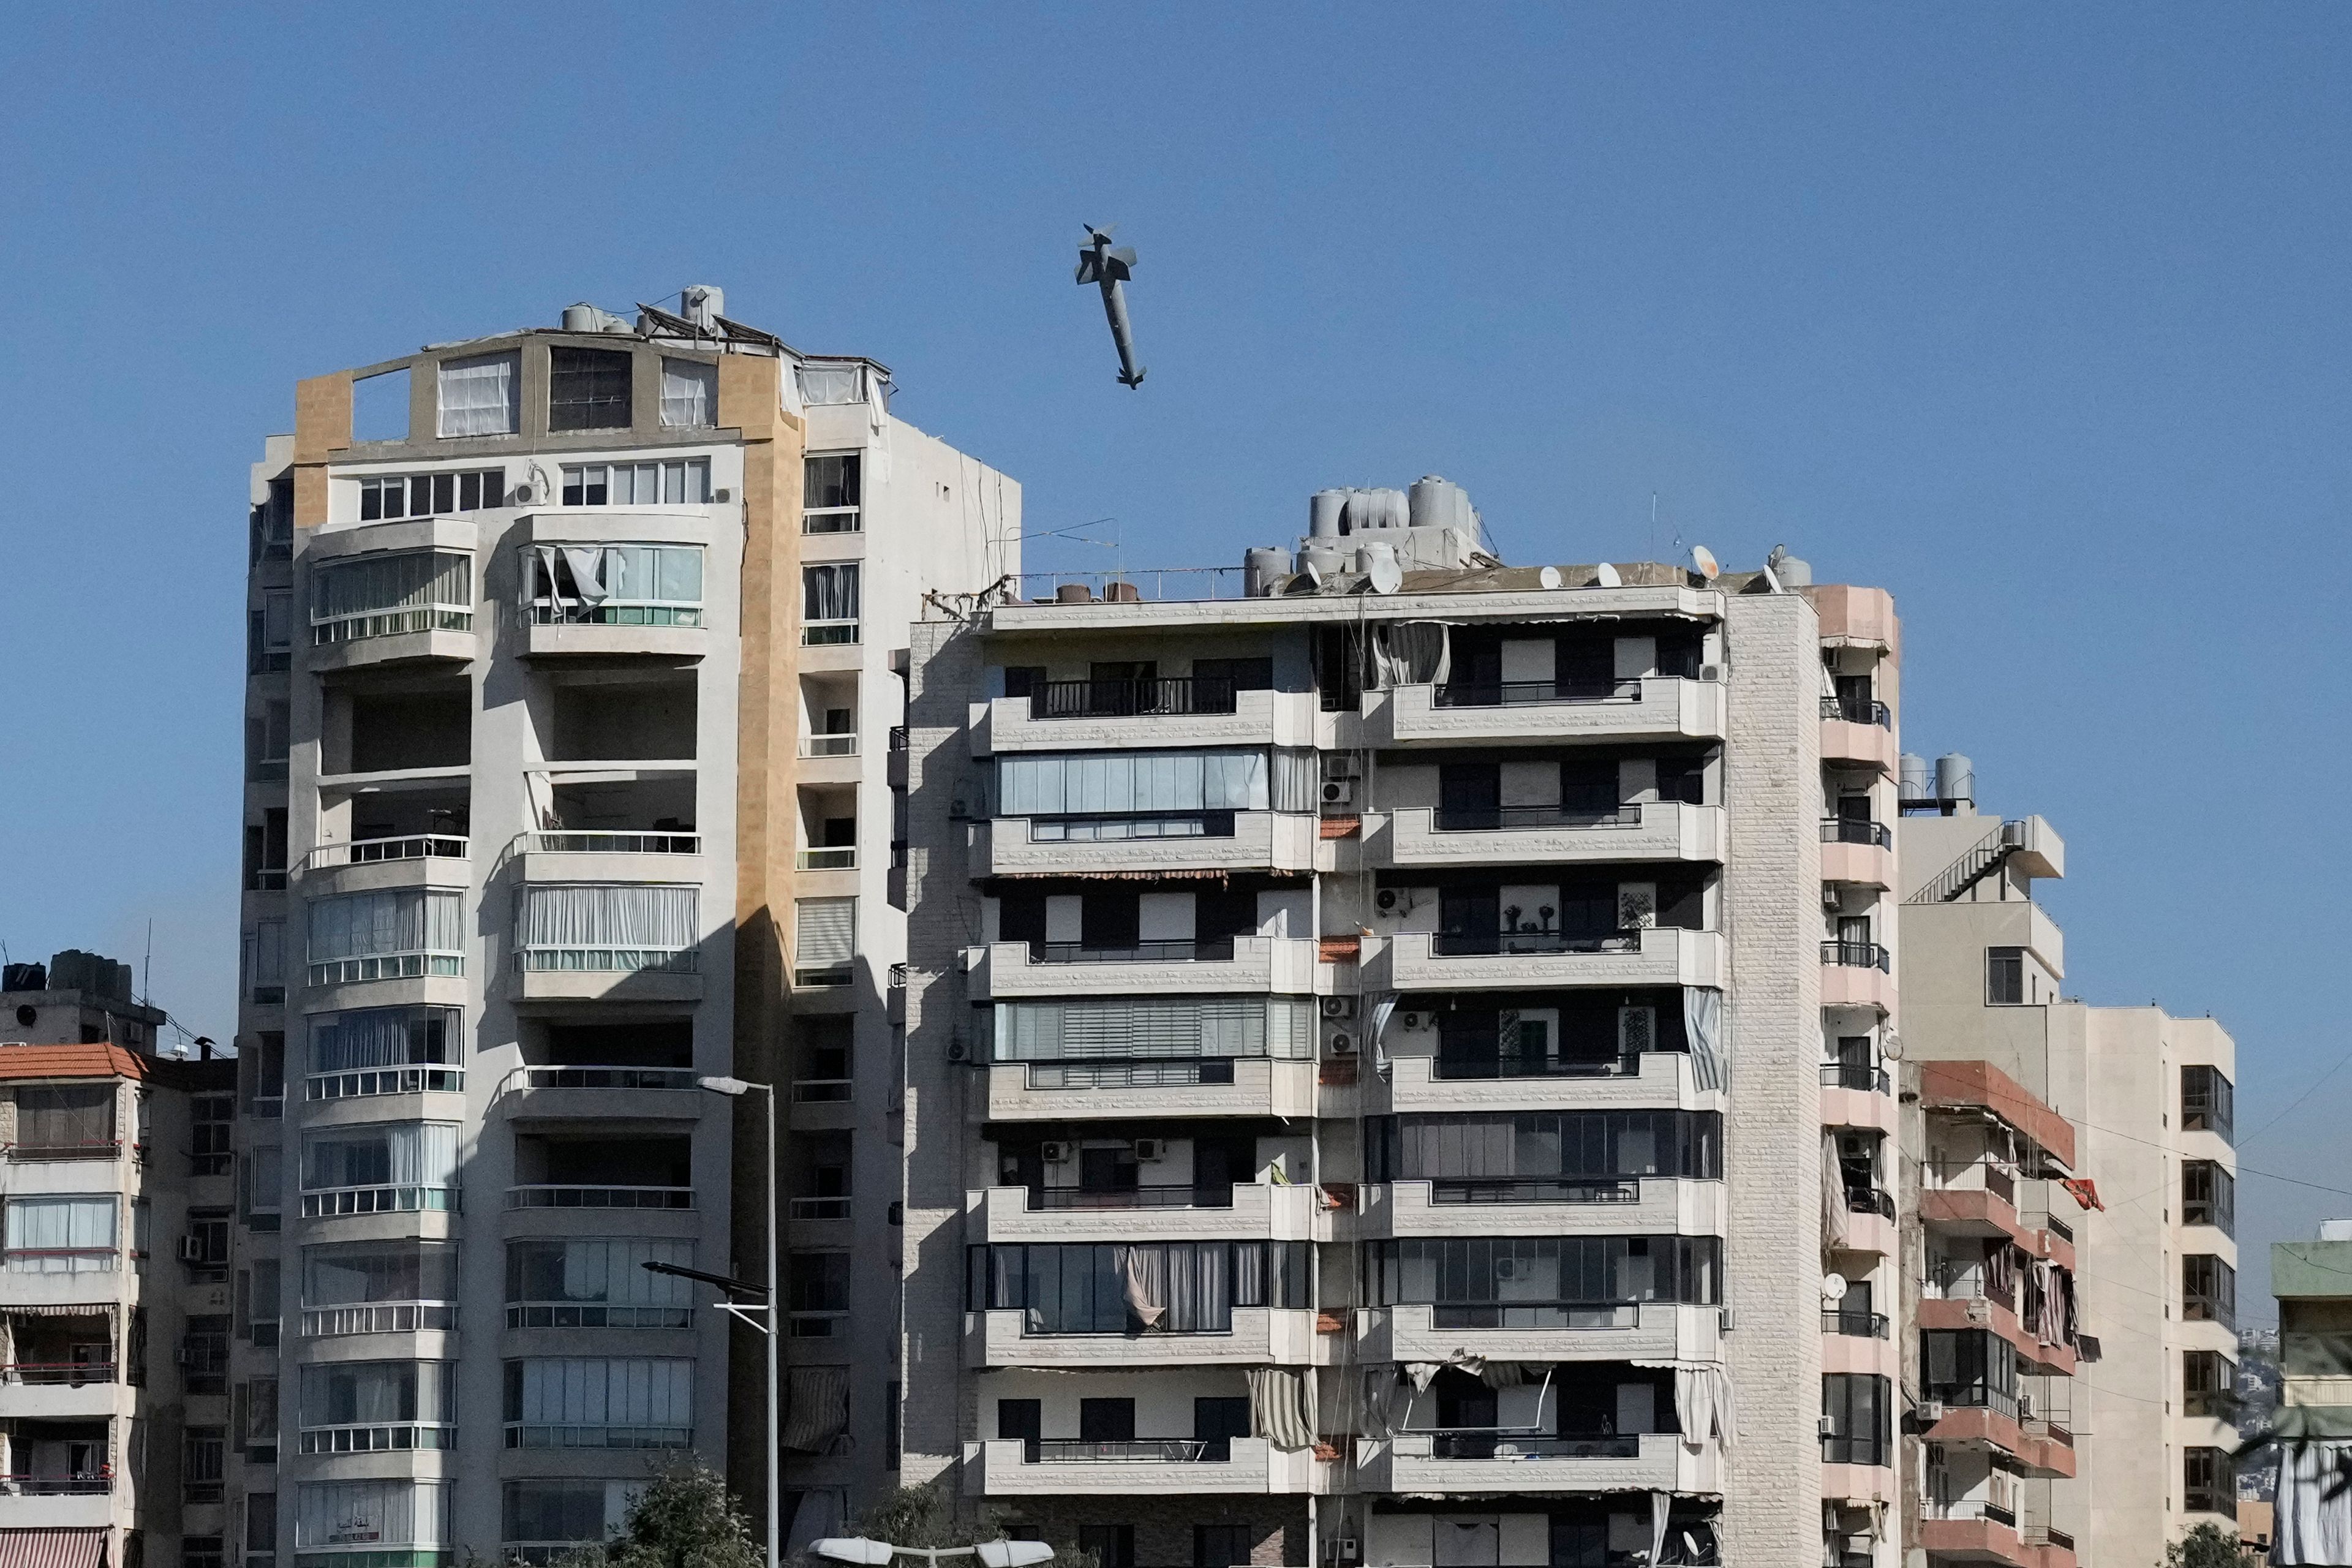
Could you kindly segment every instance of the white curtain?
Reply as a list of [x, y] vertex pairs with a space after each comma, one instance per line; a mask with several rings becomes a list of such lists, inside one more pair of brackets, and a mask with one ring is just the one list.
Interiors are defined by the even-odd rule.
[[371, 555], [322, 567], [313, 575], [313, 621], [369, 613], [432, 606], [472, 607], [471, 557], [449, 552], [416, 551]]
[[2270, 1561], [2279, 1566], [2352, 1563], [2352, 1441], [2302, 1441], [2283, 1442], [2274, 1504], [2273, 1541]]
[[439, 373], [439, 435], [444, 437], [515, 434], [519, 402], [519, 354], [506, 353], [441, 362]]
[[1677, 1368], [1675, 1373], [1676, 1413], [1684, 1445], [1696, 1449], [1712, 1435], [1727, 1448], [1737, 1442], [1732, 1382], [1721, 1365], [1708, 1363]]
[[859, 566], [854, 563], [803, 567], [804, 605], [803, 619], [811, 622], [856, 621], [860, 615]]
[[564, 563], [569, 570], [576, 596], [591, 607], [600, 604], [610, 595], [604, 578], [604, 551], [595, 547], [562, 546], [560, 551]]
[[1215, 751], [1109, 752], [1076, 755], [1004, 756], [999, 759], [999, 814], [1007, 816], [1127, 814], [1159, 811], [1267, 810], [1271, 801], [1268, 757], [1263, 751]]
[[297, 1546], [309, 1547], [362, 1545], [374, 1549], [399, 1547], [440, 1548], [449, 1544], [446, 1487], [443, 1483], [388, 1480], [307, 1484], [299, 1489], [297, 1514]]
[[795, 905], [794, 968], [802, 970], [828, 969], [848, 964], [854, 960], [856, 948], [856, 898], [800, 899]]
[[850, 1369], [845, 1366], [804, 1366], [790, 1368], [785, 1422], [781, 1447], [801, 1452], [821, 1452], [847, 1428]]
[[[694, 1289], [687, 1280], [646, 1269], [647, 1261], [690, 1266], [694, 1248], [691, 1241], [649, 1238], [568, 1238], [550, 1243], [518, 1242], [510, 1247], [552, 1250], [555, 1300], [637, 1306], [691, 1307]], [[524, 1281], [510, 1284], [509, 1299], [518, 1299], [514, 1289]]]
[[1824, 1131], [1822, 1140], [1821, 1210], [1823, 1257], [1846, 1247], [1850, 1241], [1852, 1226], [1842, 1169], [1832, 1134]]
[[447, 1186], [455, 1184], [457, 1128], [450, 1124], [423, 1124], [396, 1126], [386, 1130], [392, 1185], [400, 1186]]
[[[74, 1273], [114, 1268], [113, 1250], [118, 1247], [119, 1205], [115, 1197], [45, 1196], [10, 1199], [6, 1205], [5, 1246], [16, 1256], [8, 1261], [13, 1272]], [[76, 1251], [94, 1253], [105, 1248], [108, 1256], [64, 1256]]]
[[811, 406], [856, 404], [861, 400], [858, 367], [855, 365], [825, 366], [803, 364], [797, 369], [796, 379], [803, 402]]
[[[311, 1072], [323, 1073], [427, 1063], [447, 1065], [457, 1060], [462, 1014], [454, 1009], [442, 1010], [394, 1007], [356, 1010], [315, 1016], [310, 1019]], [[439, 1011], [441, 1042], [437, 1049], [430, 1046], [427, 1029]]]
[[412, 952], [454, 953], [462, 952], [462, 896], [458, 892], [425, 889], [395, 889], [315, 899], [308, 906], [308, 957], [312, 964], [351, 958]]
[[528, 1358], [520, 1363], [520, 1405], [508, 1418], [528, 1425], [689, 1427], [693, 1425], [693, 1362], [686, 1358]]
[[1267, 1439], [1276, 1448], [1292, 1451], [1311, 1447], [1316, 1441], [1317, 1399], [1314, 1371], [1269, 1366], [1245, 1368], [1245, 1376], [1251, 1405], [1251, 1435]]
[[1321, 776], [1318, 752], [1304, 749], [1278, 748], [1272, 752], [1271, 809], [1281, 813], [1312, 813], [1319, 809]]
[[1382, 685], [1391, 687], [1412, 684], [1444, 685], [1450, 674], [1450, 637], [1447, 625], [1438, 621], [1387, 623], [1375, 627], [1376, 662]]
[[698, 362], [666, 358], [663, 362], [660, 422], [665, 428], [703, 428], [714, 426], [717, 399], [717, 366]]
[[1311, 1026], [1316, 1014], [1312, 998], [1106, 998], [998, 1004], [994, 1010], [994, 1059], [1047, 1061], [1069, 1058], [1170, 1058], [1262, 1057], [1301, 1058], [1314, 1054]]
[[582, 884], [530, 887], [526, 891], [520, 945], [537, 948], [604, 949], [679, 951], [694, 948], [698, 939], [698, 889], [691, 886]]
[[1727, 1090], [1729, 1059], [1727, 1047], [1720, 1037], [1723, 994], [1717, 989], [1686, 986], [1682, 990], [1684, 1016], [1693, 1068], [1695, 1087], [1702, 1090]]

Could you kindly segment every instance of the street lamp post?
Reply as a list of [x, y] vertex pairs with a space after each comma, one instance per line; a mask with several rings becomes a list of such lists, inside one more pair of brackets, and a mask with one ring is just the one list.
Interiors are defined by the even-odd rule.
[[[780, 1425], [779, 1363], [782, 1324], [779, 1280], [776, 1117], [774, 1086], [723, 1076], [702, 1076], [697, 1080], [702, 1089], [734, 1099], [756, 1089], [765, 1096], [767, 1177], [764, 1194], [766, 1207], [766, 1302], [759, 1326], [767, 1338], [766, 1438], [765, 1448], [767, 1504], [766, 1554], [768, 1568], [781, 1568]], [[719, 1308], [750, 1323], [749, 1309], [734, 1302], [721, 1302]], [[736, 1285], [733, 1281], [715, 1280], [723, 1285]]]

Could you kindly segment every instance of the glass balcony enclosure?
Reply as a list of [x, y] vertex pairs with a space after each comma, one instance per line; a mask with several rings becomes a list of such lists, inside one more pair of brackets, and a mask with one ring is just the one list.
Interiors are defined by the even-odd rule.
[[668, 543], [537, 544], [525, 548], [521, 565], [522, 610], [527, 625], [571, 625], [696, 627], [703, 626], [704, 552], [701, 546]]
[[369, 554], [322, 563], [312, 574], [310, 619], [312, 646], [331, 647], [379, 637], [442, 630], [462, 632], [473, 629], [473, 563], [469, 554], [430, 550]]

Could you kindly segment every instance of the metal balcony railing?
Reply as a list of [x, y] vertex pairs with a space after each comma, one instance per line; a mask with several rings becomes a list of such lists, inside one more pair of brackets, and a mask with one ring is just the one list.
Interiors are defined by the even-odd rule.
[[694, 1209], [695, 1194], [691, 1187], [634, 1185], [595, 1185], [560, 1184], [529, 1184], [509, 1188], [507, 1207], [511, 1210], [543, 1208], [555, 1209]]
[[1439, 1205], [1553, 1204], [1609, 1204], [1639, 1202], [1641, 1183], [1636, 1175], [1600, 1177], [1432, 1178], [1432, 1203]]
[[1852, 1337], [1886, 1339], [1889, 1335], [1889, 1318], [1885, 1314], [1869, 1311], [1852, 1311], [1837, 1309], [1824, 1309], [1822, 1313], [1822, 1332]]
[[1549, 955], [1637, 951], [1642, 938], [1638, 929], [1601, 933], [1574, 933], [1553, 931], [1439, 931], [1432, 937], [1432, 954], [1441, 957]]
[[1102, 1440], [1031, 1438], [1024, 1443], [1024, 1463], [1118, 1462], [1181, 1463], [1230, 1462], [1230, 1439], [1144, 1439]]
[[859, 735], [853, 733], [808, 734], [801, 738], [800, 755], [810, 759], [856, 756], [859, 752]]
[[370, 1185], [308, 1191], [301, 1194], [302, 1214], [305, 1218], [339, 1217], [370, 1214], [415, 1212], [458, 1212], [460, 1189], [450, 1185]]
[[1498, 831], [1518, 828], [1558, 826], [1580, 827], [1603, 827], [1639, 823], [1640, 805], [1582, 806], [1563, 804], [1533, 805], [1523, 805], [1473, 807], [1438, 807], [1433, 816], [1435, 831], [1446, 832]]
[[1498, 707], [1640, 698], [1643, 688], [1640, 679], [1624, 679], [1476, 682], [1453, 681], [1435, 689], [1435, 706], [1443, 708]]
[[574, 1089], [605, 1090], [690, 1090], [698, 1088], [698, 1075], [690, 1068], [614, 1066], [541, 1065], [521, 1067], [510, 1072], [501, 1085], [501, 1092], [546, 1089]]
[[1823, 1064], [1820, 1070], [1821, 1087], [1887, 1094], [1892, 1092], [1891, 1076], [1885, 1068], [1859, 1063]]
[[422, 834], [368, 839], [320, 846], [306, 856], [302, 867], [307, 872], [350, 865], [372, 864], [423, 858], [465, 859], [469, 852], [469, 841], [464, 835]]
[[791, 1086], [793, 1103], [846, 1103], [853, 1098], [854, 1080], [847, 1079], [807, 1079], [795, 1080]]
[[1230, 811], [1208, 811], [1145, 816], [1123, 815], [1028, 818], [1028, 837], [1031, 843], [1066, 842], [1070, 843], [1113, 842], [1181, 837], [1229, 838], [1236, 836], [1236, 813]]
[[[1540, 1329], [1600, 1330], [1634, 1327], [1638, 1322], [1639, 1302], [1630, 1301], [1556, 1300], [1550, 1301], [1444, 1300], [1423, 1303], [1430, 1307], [1433, 1329]], [[1416, 1303], [1391, 1303], [1398, 1306]]]
[[701, 837], [696, 833], [667, 831], [591, 831], [554, 830], [526, 832], [518, 836], [511, 847], [514, 853], [667, 854], [694, 855], [701, 853]]
[[115, 1478], [110, 1473], [97, 1475], [44, 1476], [23, 1474], [0, 1475], [0, 1491], [6, 1495], [33, 1497], [108, 1495], [113, 1490]]
[[1826, 818], [1821, 824], [1822, 842], [1883, 847], [1893, 847], [1892, 830], [1885, 824], [1866, 819]]
[[857, 865], [857, 849], [856, 846], [838, 846], [799, 849], [797, 853], [796, 868], [806, 871], [855, 869]]
[[1030, 695], [1032, 719], [1213, 715], [1236, 712], [1238, 689], [1233, 679], [1220, 676], [1051, 681], [1032, 686]]
[[10, 1160], [19, 1162], [42, 1162], [116, 1160], [121, 1158], [124, 1147], [119, 1140], [93, 1140], [66, 1143], [20, 1143], [9, 1145], [5, 1152]]
[[1468, 1431], [1430, 1433], [1431, 1455], [1433, 1458], [1479, 1460], [1580, 1459], [1628, 1459], [1640, 1458], [1640, 1436], [1633, 1435], [1569, 1437]]
[[0, 1383], [38, 1386], [79, 1386], [109, 1384], [117, 1382], [117, 1367], [112, 1363], [41, 1362], [0, 1363]]
[[1034, 1187], [1028, 1189], [1025, 1207], [1031, 1212], [1082, 1210], [1230, 1208], [1234, 1205], [1233, 1184], [1202, 1187], [1187, 1184], [1108, 1189]]
[[1895, 1202], [1891, 1194], [1877, 1188], [1848, 1186], [1845, 1194], [1849, 1213], [1872, 1215], [1890, 1220], [1896, 1218]]
[[376, 1333], [407, 1333], [456, 1328], [455, 1302], [434, 1300], [408, 1300], [304, 1308], [300, 1318], [303, 1337], [320, 1338]]
[[1139, 1088], [1172, 1088], [1200, 1085], [1230, 1085], [1234, 1082], [1234, 1058], [1196, 1059], [1080, 1062], [1034, 1062], [1027, 1064], [1026, 1087], [1034, 1090], [1051, 1090]]
[[1851, 700], [1835, 696], [1823, 696], [1821, 700], [1821, 716], [1824, 720], [1873, 725], [1892, 729], [1891, 710], [1885, 702], [1867, 699]]
[[1234, 959], [1234, 938], [1202, 940], [1172, 940], [1140, 942], [1130, 947], [1091, 947], [1082, 942], [1031, 942], [1032, 963], [1087, 963], [1223, 962]]
[[1891, 973], [1891, 959], [1888, 950], [1882, 944], [1871, 942], [1823, 941], [1821, 945], [1822, 963], [1831, 965], [1870, 968]]

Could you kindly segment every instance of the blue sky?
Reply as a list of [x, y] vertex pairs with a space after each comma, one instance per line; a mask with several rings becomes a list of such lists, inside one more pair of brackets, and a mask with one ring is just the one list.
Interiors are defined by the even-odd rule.
[[[2, 34], [0, 412], [19, 475], [0, 503], [8, 564], [0, 644], [15, 717], [0, 757], [0, 935], [19, 958], [77, 943], [137, 961], [152, 919], [158, 997], [202, 1031], [231, 1030], [245, 482], [263, 433], [289, 427], [294, 379], [456, 338], [719, 282], [730, 310], [813, 349], [871, 353], [898, 372], [901, 414], [1021, 479], [1033, 530], [1106, 519], [1127, 566], [1223, 563], [1298, 532], [1310, 489], [1444, 473], [1465, 483], [1515, 561], [1627, 559], [1680, 537], [1745, 565], [1784, 541], [1828, 579], [1888, 585], [1906, 617], [1906, 742], [1972, 753], [1988, 808], [2046, 814], [2069, 839], [2071, 879], [2048, 894], [2069, 935], [2070, 987], [2091, 1000], [2215, 1013], [2241, 1042], [2241, 1121], [2247, 1165], [2352, 1189], [2352, 1068], [2287, 1109], [2352, 1047], [2330, 997], [2347, 944], [2341, 879], [2347, 655], [2333, 574], [2352, 474], [2347, 447], [2351, 12], [2327, 7], [1881, 6], [457, 7], [25, 9]], [[1096, 300], [1069, 281], [1081, 221], [1113, 222], [1142, 255], [1132, 300], [1149, 384], [1120, 389]], [[2352, 1200], [2248, 1175], [2240, 1194], [2250, 1317], [2261, 1317], [2262, 1244]], [[1103, 566], [1109, 551], [1072, 545], [1039, 565]]]

